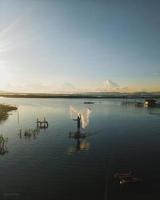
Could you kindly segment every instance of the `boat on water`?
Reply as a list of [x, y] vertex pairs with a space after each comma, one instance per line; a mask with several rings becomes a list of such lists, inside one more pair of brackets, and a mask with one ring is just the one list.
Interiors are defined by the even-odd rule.
[[94, 102], [90, 101], [85, 101], [84, 104], [94, 104]]

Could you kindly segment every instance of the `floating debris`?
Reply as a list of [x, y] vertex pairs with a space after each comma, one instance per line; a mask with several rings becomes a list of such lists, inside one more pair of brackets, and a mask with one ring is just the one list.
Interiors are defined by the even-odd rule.
[[84, 102], [84, 104], [94, 104], [94, 102], [89, 101], [85, 101], [87, 102]]

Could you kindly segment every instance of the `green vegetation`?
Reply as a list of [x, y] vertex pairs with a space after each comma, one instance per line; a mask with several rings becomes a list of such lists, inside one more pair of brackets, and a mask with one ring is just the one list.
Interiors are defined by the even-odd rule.
[[0, 104], [0, 112], [8, 112], [13, 110], [17, 110], [17, 107], [12, 105], [2, 104]]
[[7, 144], [8, 140], [8, 138], [6, 138], [2, 135], [0, 135], [0, 155], [3, 155], [8, 152], [6, 144]]
[[4, 137], [1, 133], [0, 138], [0, 146], [4, 146], [4, 144], [8, 142], [8, 138], [4, 138]]
[[4, 104], [0, 104], [0, 122], [2, 122], [8, 119], [8, 115], [9, 116], [8, 112], [15, 110], [17, 110], [17, 107], [15, 106]]

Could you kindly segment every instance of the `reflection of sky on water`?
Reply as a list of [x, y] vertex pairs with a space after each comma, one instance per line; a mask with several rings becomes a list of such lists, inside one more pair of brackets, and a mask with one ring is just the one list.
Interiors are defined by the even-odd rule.
[[[5, 184], [0, 189], [4, 191], [13, 189], [12, 181], [16, 183], [16, 190], [23, 193], [27, 191], [31, 195], [40, 196], [39, 199], [44, 198], [43, 192], [48, 192], [57, 199], [63, 199], [67, 194], [70, 200], [75, 199], [79, 187], [85, 191], [86, 197], [94, 199], [100, 198], [104, 192], [105, 178], [111, 175], [120, 170], [126, 171], [133, 169], [143, 177], [147, 176], [147, 180], [155, 179], [157, 173], [160, 178], [160, 165], [158, 157], [160, 153], [159, 146], [160, 139], [159, 134], [160, 127], [159, 120], [159, 116], [150, 114], [160, 112], [158, 108], [151, 109], [128, 107], [121, 106], [121, 100], [117, 99], [97, 100], [93, 100], [96, 104], [89, 105], [85, 105], [83, 99], [11, 99], [1, 98], [0, 101], [11, 104], [17, 104], [19, 107], [19, 125], [18, 122], [18, 116], [17, 112], [13, 112], [5, 122], [0, 125], [0, 131], [9, 139], [7, 145], [9, 153], [0, 158], [0, 175]], [[77, 143], [77, 140], [69, 138], [69, 132], [76, 132], [76, 125], [74, 121], [69, 118], [69, 105], [71, 105], [80, 110], [89, 107], [92, 111], [89, 125], [84, 132], [88, 135]], [[40, 131], [36, 140], [32, 139], [28, 140], [20, 139], [18, 134], [19, 128], [33, 130], [36, 126], [36, 121], [37, 117], [40, 119], [46, 118], [49, 123], [48, 129]], [[81, 192], [79, 199], [84, 196], [84, 192]], [[64, 189], [64, 193], [59, 193], [60, 189]], [[32, 189], [36, 187], [37, 193]], [[154, 170], [154, 174], [149, 172]], [[71, 188], [75, 188], [73, 192]], [[84, 189], [88, 187], [87, 191]], [[41, 182], [43, 179], [43, 185]]]
[[1, 124], [8, 119], [9, 115], [8, 113], [4, 113], [0, 112], [0, 124]]

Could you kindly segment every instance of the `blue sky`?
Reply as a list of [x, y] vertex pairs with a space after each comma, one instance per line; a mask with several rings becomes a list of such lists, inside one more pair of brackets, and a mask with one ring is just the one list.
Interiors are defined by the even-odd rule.
[[139, 91], [141, 90], [152, 91], [160, 90], [160, 2], [156, 0], [76, 0], [0, 0], [0, 73], [1, 75], [0, 90], [37, 92], [74, 91], [108, 91], [106, 81], [109, 80], [111, 91], [114, 83], [119, 86], [116, 90]]

